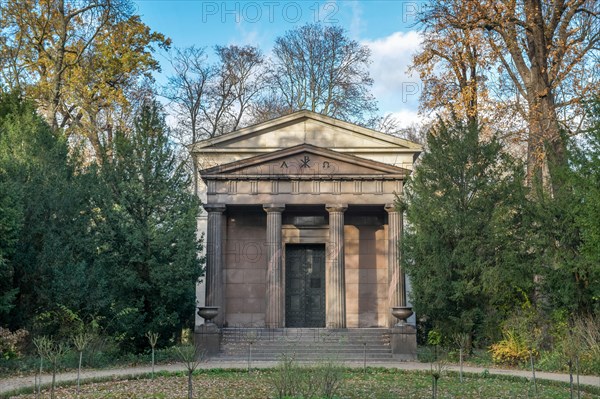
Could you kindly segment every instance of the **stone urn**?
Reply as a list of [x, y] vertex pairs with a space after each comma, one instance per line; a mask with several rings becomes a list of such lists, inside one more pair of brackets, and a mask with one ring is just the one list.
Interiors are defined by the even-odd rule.
[[394, 326], [402, 326], [406, 324], [407, 323], [407, 319], [413, 314], [412, 307], [408, 306], [400, 306], [396, 307], [392, 307], [391, 310], [392, 315], [398, 319], [400, 321]]
[[213, 325], [215, 324], [211, 321], [218, 315], [219, 311], [219, 307], [217, 306], [202, 306], [198, 307], [198, 315], [202, 317], [205, 321], [206, 326], [207, 325]]

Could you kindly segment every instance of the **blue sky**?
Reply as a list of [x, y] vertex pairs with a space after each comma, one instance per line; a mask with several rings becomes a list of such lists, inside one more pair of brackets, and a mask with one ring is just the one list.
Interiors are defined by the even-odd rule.
[[[260, 47], [265, 54], [269, 55], [275, 38], [290, 29], [308, 22], [318, 22], [343, 26], [350, 37], [370, 47], [372, 52], [371, 74], [374, 79], [373, 92], [378, 101], [381, 113], [394, 113], [403, 126], [418, 122], [417, 110], [420, 85], [417, 76], [407, 76], [406, 70], [412, 55], [419, 47], [419, 39], [414, 22], [415, 13], [425, 4], [420, 1], [369, 1], [333, 0], [325, 1], [269, 1], [210, 1], [188, 0], [136, 0], [135, 5], [144, 22], [154, 30], [162, 33], [171, 38], [174, 46], [183, 47], [194, 45], [204, 47], [233, 44], [242, 45], [250, 44]], [[163, 55], [159, 55], [164, 75], [156, 77], [160, 83], [169, 72], [168, 63]]]

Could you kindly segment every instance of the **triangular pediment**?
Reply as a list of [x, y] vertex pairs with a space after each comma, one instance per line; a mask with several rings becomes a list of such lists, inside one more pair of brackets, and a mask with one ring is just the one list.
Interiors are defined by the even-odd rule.
[[384, 176], [401, 178], [411, 172], [406, 169], [394, 166], [319, 147], [308, 144], [301, 144], [289, 148], [202, 170], [200, 173], [204, 179], [217, 178], [283, 178], [287, 177], [334, 178], [353, 178], [375, 176]]
[[189, 148], [194, 153], [207, 153], [238, 149], [246, 151], [253, 149], [274, 150], [305, 144], [313, 145], [318, 147], [349, 151], [353, 149], [385, 149], [389, 151], [406, 152], [418, 154], [421, 150], [421, 146], [413, 142], [343, 121], [309, 111], [300, 111], [291, 114], [216, 137], [192, 144]]

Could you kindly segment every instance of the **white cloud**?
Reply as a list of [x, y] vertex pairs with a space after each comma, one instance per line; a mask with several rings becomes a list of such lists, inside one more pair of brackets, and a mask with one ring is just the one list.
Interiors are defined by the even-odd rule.
[[370, 48], [372, 63], [370, 67], [370, 73], [374, 80], [373, 93], [377, 100], [382, 113], [393, 113], [405, 119], [415, 120], [417, 114], [418, 102], [422, 86], [419, 77], [408, 75], [408, 68], [412, 61], [412, 57], [421, 46], [421, 38], [418, 32], [414, 31], [395, 32], [388, 36], [379, 39], [362, 41], [362, 43]]
[[425, 122], [426, 118], [418, 114], [417, 110], [403, 109], [395, 112], [391, 112], [392, 117], [396, 119], [398, 123], [398, 128], [404, 128], [411, 127], [414, 125], [419, 125]]

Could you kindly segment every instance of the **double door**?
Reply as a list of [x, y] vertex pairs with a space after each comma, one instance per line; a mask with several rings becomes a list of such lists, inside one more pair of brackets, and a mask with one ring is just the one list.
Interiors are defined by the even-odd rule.
[[286, 308], [286, 327], [325, 327], [325, 244], [287, 244], [285, 248], [286, 292], [285, 304]]

